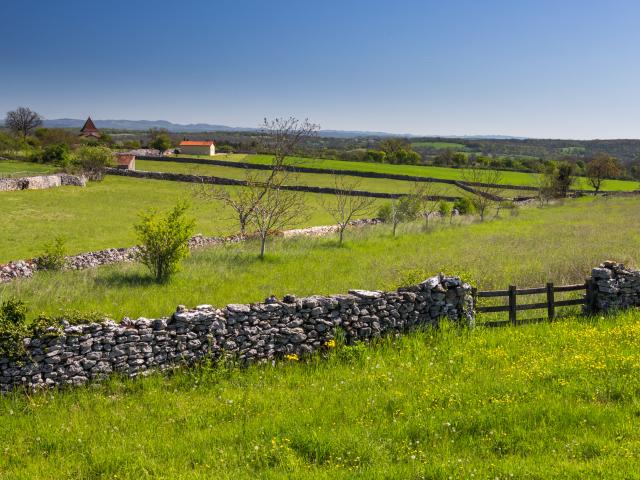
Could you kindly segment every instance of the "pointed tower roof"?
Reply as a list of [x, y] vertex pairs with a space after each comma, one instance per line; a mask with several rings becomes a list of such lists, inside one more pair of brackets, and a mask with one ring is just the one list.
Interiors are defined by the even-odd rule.
[[91, 117], [88, 117], [84, 125], [81, 130], [80, 136], [90, 136], [99, 137], [100, 135], [99, 131], [92, 120]]

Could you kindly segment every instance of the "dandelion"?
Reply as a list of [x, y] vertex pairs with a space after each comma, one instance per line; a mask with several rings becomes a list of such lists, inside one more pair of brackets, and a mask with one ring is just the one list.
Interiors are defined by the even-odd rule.
[[336, 343], [335, 339], [332, 339], [325, 342], [325, 346], [330, 349], [334, 348], [336, 347]]
[[299, 361], [299, 358], [297, 354], [287, 354], [285, 358], [290, 361]]

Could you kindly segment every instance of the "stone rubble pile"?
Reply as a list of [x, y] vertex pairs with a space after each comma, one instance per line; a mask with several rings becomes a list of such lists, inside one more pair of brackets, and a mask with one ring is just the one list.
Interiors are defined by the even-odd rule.
[[591, 310], [600, 311], [606, 312], [613, 309], [621, 309], [640, 306], [640, 271], [629, 270], [622, 264], [610, 261], [602, 263], [599, 267], [592, 270], [592, 277], [594, 288]]
[[272, 296], [263, 303], [249, 304], [232, 304], [220, 309], [205, 304], [189, 311], [182, 306], [169, 318], [124, 320], [119, 325], [112, 321], [61, 327], [59, 331], [51, 326], [43, 336], [24, 340], [27, 353], [23, 358], [0, 358], [0, 391], [7, 392], [19, 387], [31, 389], [58, 386], [78, 385], [102, 378], [115, 371], [134, 376], [155, 370], [161, 370], [207, 358], [217, 359], [224, 356], [241, 364], [268, 361], [290, 355], [302, 356], [327, 348], [327, 342], [335, 338], [337, 329], [342, 329], [348, 342], [359, 340], [365, 341], [382, 335], [400, 333], [422, 325], [436, 326], [444, 316], [469, 328], [474, 325], [473, 299], [470, 286], [456, 277], [436, 276], [418, 285], [402, 288], [392, 292], [352, 290], [347, 295], [317, 296], [303, 298], [287, 295], [281, 301]]

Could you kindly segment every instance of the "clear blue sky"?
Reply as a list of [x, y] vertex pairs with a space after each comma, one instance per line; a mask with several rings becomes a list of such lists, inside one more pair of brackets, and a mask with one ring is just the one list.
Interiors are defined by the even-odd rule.
[[327, 129], [375, 130], [424, 134], [498, 134], [562, 138], [639, 138], [640, 130], [640, 2], [629, 0], [475, 0], [471, 1], [383, 0], [180, 0], [115, 0], [103, 2], [35, 0], [2, 1], [0, 12], [3, 19], [0, 46], [0, 114], [21, 104], [32, 108], [49, 118], [93, 116], [98, 119], [162, 119], [183, 123], [205, 122], [238, 126], [257, 126], [264, 116], [305, 116]]

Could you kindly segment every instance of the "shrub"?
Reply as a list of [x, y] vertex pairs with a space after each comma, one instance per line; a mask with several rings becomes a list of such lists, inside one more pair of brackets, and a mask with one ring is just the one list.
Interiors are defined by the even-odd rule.
[[443, 200], [441, 200], [438, 204], [438, 212], [443, 218], [448, 216], [451, 214], [452, 208], [450, 203]]
[[44, 148], [44, 149], [37, 158], [40, 162], [44, 163], [53, 164], [65, 168], [69, 166], [71, 162], [71, 156], [69, 146], [64, 143], [50, 145]]
[[454, 202], [453, 208], [461, 215], [467, 215], [475, 213], [475, 208], [471, 199], [467, 197], [463, 197]]
[[102, 146], [93, 146], [87, 145], [80, 148], [77, 153], [77, 158], [75, 162], [76, 166], [92, 180], [102, 180], [105, 168], [112, 165], [112, 153], [109, 148]]
[[0, 307], [0, 323], [16, 325], [24, 324], [26, 317], [27, 309], [25, 304], [20, 300], [13, 298], [2, 303]]
[[27, 310], [26, 305], [21, 301], [13, 298], [3, 302], [0, 306], [0, 357], [4, 357], [13, 359], [22, 356], [25, 352], [25, 347], [22, 340], [27, 336], [28, 331], [25, 323]]
[[149, 211], [141, 214], [141, 222], [134, 226], [141, 244], [137, 260], [149, 268], [156, 282], [163, 282], [168, 280], [171, 275], [178, 271], [179, 262], [189, 255], [188, 242], [194, 231], [195, 223], [193, 219], [185, 216], [189, 206], [185, 203], [181, 202], [163, 216], [159, 215], [156, 211]]
[[65, 265], [65, 257], [67, 252], [66, 241], [63, 237], [56, 237], [53, 241], [45, 245], [43, 254], [38, 257], [37, 263], [40, 268], [47, 270], [62, 270]]

